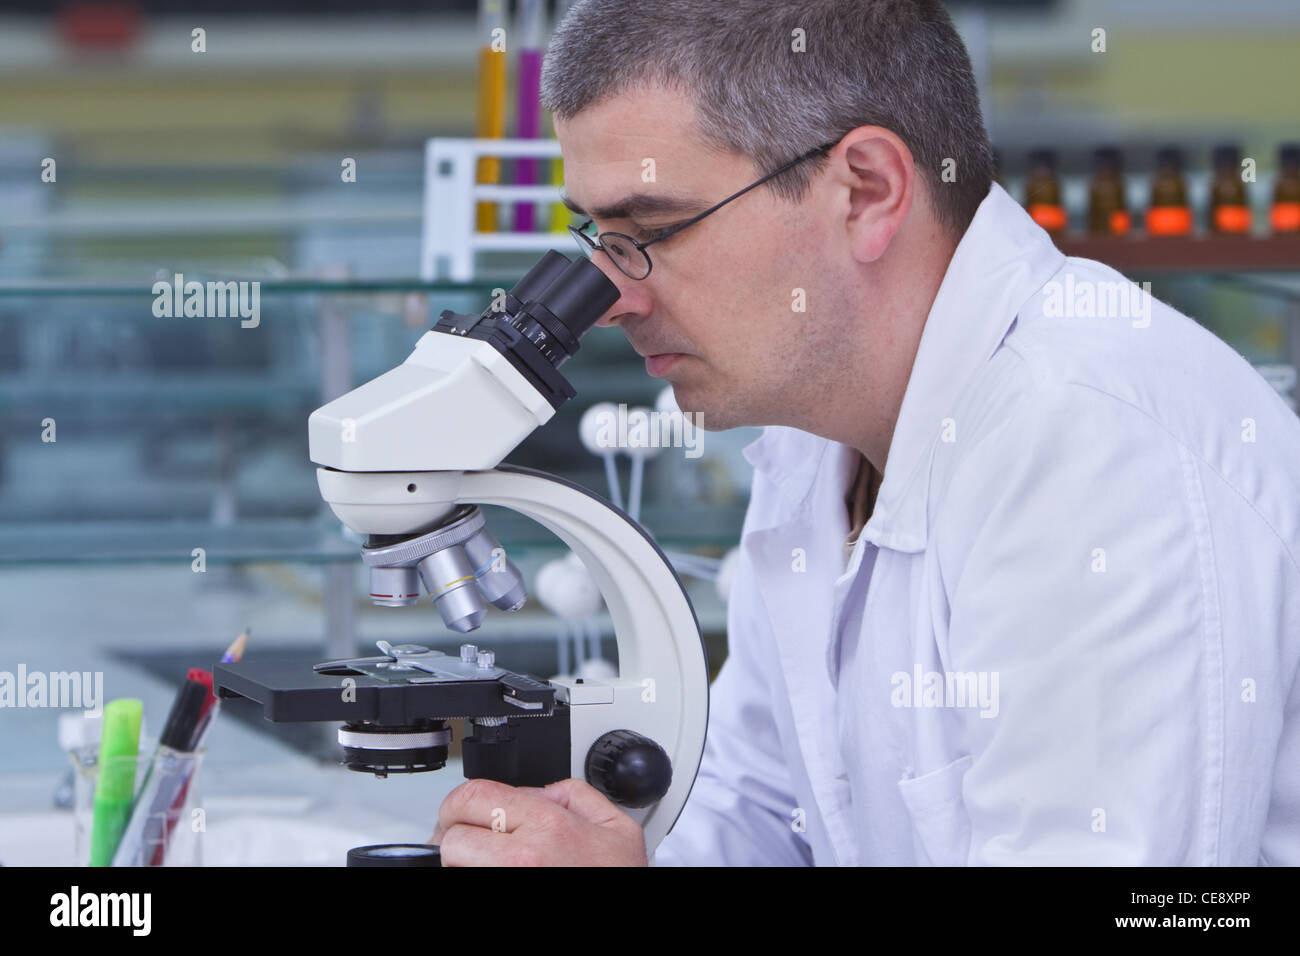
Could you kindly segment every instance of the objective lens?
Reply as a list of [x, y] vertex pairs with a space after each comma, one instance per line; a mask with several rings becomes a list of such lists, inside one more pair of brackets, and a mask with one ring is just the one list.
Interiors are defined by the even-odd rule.
[[479, 589], [487, 600], [500, 610], [517, 611], [526, 601], [526, 591], [521, 574], [505, 553], [495, 536], [485, 527], [462, 545], [476, 576]]
[[463, 633], [479, 628], [486, 613], [486, 606], [475, 584], [475, 575], [463, 547], [455, 545], [429, 555], [419, 562], [418, 569], [426, 589], [433, 598], [445, 625], [453, 630]]
[[370, 567], [370, 596], [375, 605], [392, 607], [413, 606], [417, 604], [420, 596], [417, 568], [413, 567]]

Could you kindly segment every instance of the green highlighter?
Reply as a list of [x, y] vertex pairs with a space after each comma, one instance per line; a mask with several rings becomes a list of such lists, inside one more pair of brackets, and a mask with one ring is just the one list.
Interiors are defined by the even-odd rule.
[[104, 707], [102, 737], [98, 756], [99, 770], [93, 802], [93, 821], [90, 863], [91, 867], [111, 865], [117, 847], [131, 814], [133, 799], [143, 705], [141, 699], [125, 698], [108, 702]]

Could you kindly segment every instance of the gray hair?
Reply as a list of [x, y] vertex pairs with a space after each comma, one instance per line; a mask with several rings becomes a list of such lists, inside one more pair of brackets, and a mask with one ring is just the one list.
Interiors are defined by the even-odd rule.
[[[993, 182], [993, 161], [967, 51], [939, 0], [689, 0], [578, 0], [556, 29], [545, 58], [541, 83], [541, 104], [563, 121], [620, 93], [650, 85], [679, 88], [694, 102], [697, 130], [708, 146], [749, 157], [764, 174], [822, 143], [833, 142], [860, 125], [877, 125], [893, 131], [910, 148], [940, 220], [956, 238], [964, 232]], [[828, 160], [819, 155], [769, 181], [779, 197], [793, 203], [802, 199], [813, 176]], [[807, 50], [795, 52], [801, 35]]]

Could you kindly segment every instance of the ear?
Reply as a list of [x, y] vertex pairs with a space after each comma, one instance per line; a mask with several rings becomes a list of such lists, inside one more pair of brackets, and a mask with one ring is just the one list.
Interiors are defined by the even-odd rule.
[[844, 211], [844, 226], [853, 258], [860, 263], [874, 262], [882, 256], [911, 210], [917, 178], [913, 157], [905, 143], [893, 132], [879, 126], [863, 126], [846, 135], [831, 154], [831, 175], [843, 198], [838, 207]]

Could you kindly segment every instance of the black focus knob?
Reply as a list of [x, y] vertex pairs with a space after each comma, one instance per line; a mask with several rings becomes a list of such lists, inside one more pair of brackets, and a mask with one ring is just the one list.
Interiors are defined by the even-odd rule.
[[661, 746], [647, 737], [629, 730], [615, 730], [600, 737], [589, 750], [586, 762], [586, 775], [588, 782], [617, 804], [632, 808], [646, 807], [662, 798], [669, 788], [672, 780], [671, 760]]

